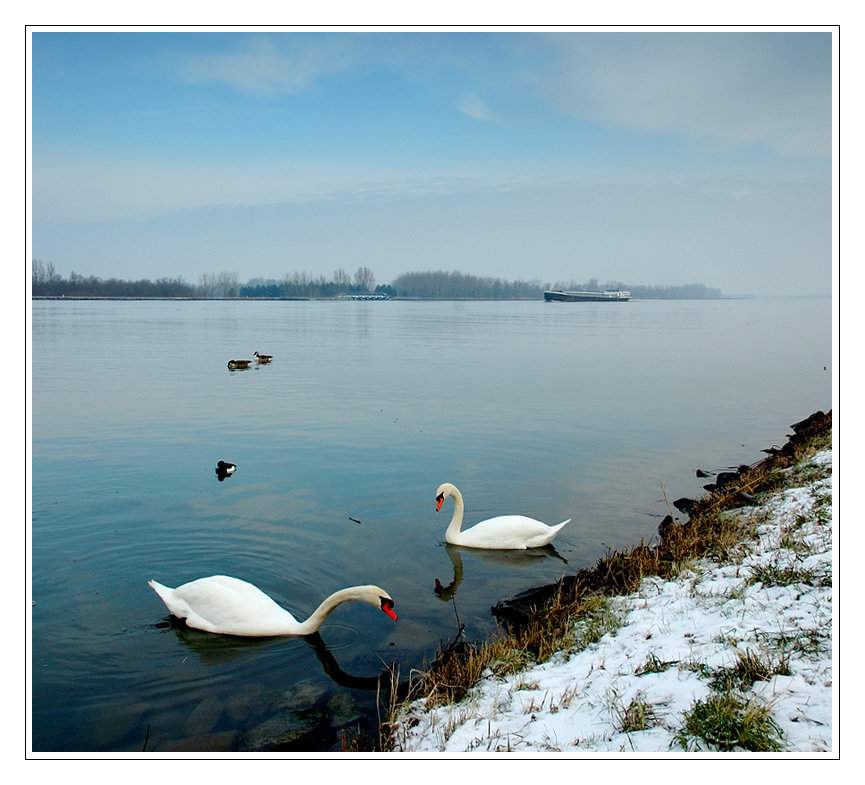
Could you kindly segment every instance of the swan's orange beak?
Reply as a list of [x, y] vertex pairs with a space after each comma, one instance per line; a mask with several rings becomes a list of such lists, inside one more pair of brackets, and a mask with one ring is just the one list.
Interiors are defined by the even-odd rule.
[[439, 495], [436, 500], [436, 512], [440, 511], [444, 501], [444, 497], [443, 495]]
[[394, 610], [394, 604], [392, 600], [384, 598], [382, 598], [381, 607], [382, 611], [387, 615], [393, 620], [396, 621], [397, 620], [397, 616]]

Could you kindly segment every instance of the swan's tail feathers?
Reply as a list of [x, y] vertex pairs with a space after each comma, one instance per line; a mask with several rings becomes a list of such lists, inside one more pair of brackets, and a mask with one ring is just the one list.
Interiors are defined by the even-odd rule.
[[164, 601], [171, 589], [161, 584], [154, 580], [149, 580], [148, 584]]
[[572, 519], [568, 519], [560, 523], [549, 527], [549, 536], [545, 540], [545, 544], [549, 544], [558, 534]]
[[179, 618], [187, 618], [191, 610], [186, 603], [181, 600], [174, 594], [174, 590], [161, 584], [154, 580], [149, 580], [148, 584], [157, 594], [163, 602], [170, 613]]

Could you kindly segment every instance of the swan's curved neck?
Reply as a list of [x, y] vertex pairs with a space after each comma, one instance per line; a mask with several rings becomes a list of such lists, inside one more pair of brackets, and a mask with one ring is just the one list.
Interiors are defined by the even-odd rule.
[[451, 521], [446, 531], [446, 540], [450, 542], [452, 538], [460, 534], [463, 520], [464, 510], [464, 501], [458, 489], [454, 487], [449, 490], [448, 494], [454, 499], [454, 510]]
[[296, 635], [307, 635], [318, 631], [328, 616], [340, 605], [349, 601], [366, 599], [361, 594], [358, 587], [351, 587], [337, 591], [324, 600], [305, 622], [298, 623]]

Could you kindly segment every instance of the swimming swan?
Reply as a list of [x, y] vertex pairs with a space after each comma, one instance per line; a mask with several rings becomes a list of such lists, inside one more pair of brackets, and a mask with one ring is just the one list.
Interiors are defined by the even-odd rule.
[[478, 523], [466, 531], [461, 531], [464, 511], [464, 504], [462, 496], [457, 488], [449, 483], [444, 483], [438, 489], [436, 495], [436, 511], [440, 510], [446, 497], [452, 497], [454, 501], [454, 514], [446, 532], [446, 541], [450, 544], [476, 548], [506, 550], [523, 549], [541, 547], [550, 543], [557, 534], [571, 519], [566, 520], [554, 526], [550, 526], [534, 519], [519, 515], [498, 516]]
[[259, 636], [308, 635], [318, 631], [327, 616], [339, 605], [348, 601], [363, 601], [378, 607], [393, 620], [397, 620], [393, 601], [384, 590], [372, 585], [349, 587], [336, 592], [323, 601], [306, 622], [300, 622], [254, 585], [233, 577], [219, 575], [191, 581], [173, 590], [153, 580], [147, 581], [174, 616], [185, 619], [188, 626], [209, 632], [241, 636]]

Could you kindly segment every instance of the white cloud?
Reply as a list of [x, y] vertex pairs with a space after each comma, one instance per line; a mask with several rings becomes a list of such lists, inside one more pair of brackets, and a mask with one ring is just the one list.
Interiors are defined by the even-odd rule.
[[457, 102], [457, 108], [463, 113], [472, 118], [486, 122], [492, 122], [497, 121], [496, 115], [489, 107], [484, 100], [472, 93], [466, 93]]
[[241, 92], [269, 95], [296, 94], [307, 88], [319, 77], [348, 70], [357, 62], [357, 50], [347, 40], [338, 36], [289, 36], [278, 39], [282, 45], [278, 46], [270, 36], [241, 37], [241, 47], [236, 50], [216, 53], [198, 53], [184, 57], [178, 67], [180, 78], [192, 83], [215, 82], [225, 84]]
[[673, 33], [549, 35], [550, 44], [559, 51], [559, 72], [549, 77], [542, 89], [560, 108], [603, 124], [635, 131], [679, 135], [719, 149], [761, 143], [781, 154], [829, 156], [831, 149], [831, 39], [827, 32], [821, 36], [774, 33]]

